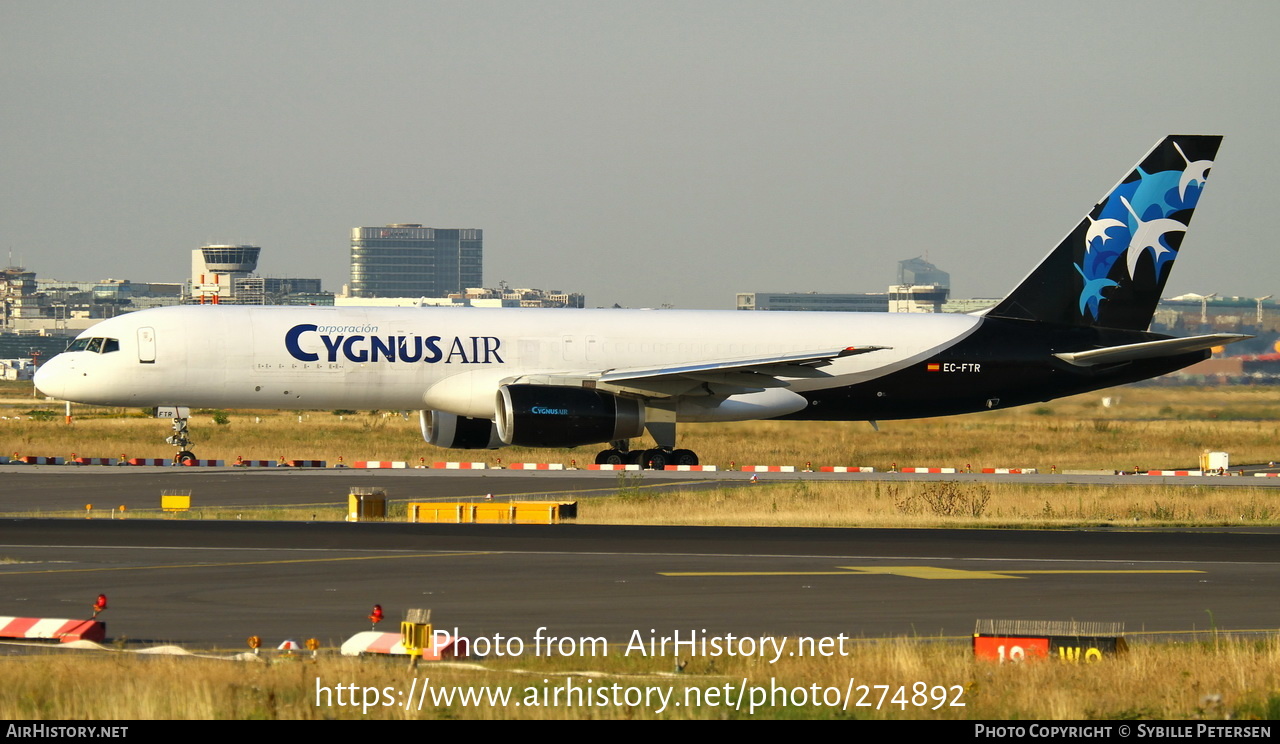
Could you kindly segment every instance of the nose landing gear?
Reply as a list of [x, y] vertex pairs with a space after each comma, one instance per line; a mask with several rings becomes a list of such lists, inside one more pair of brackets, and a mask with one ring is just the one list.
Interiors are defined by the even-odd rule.
[[180, 450], [173, 456], [173, 465], [185, 465], [191, 462], [195, 462], [197, 458], [189, 449], [194, 443], [188, 435], [188, 417], [173, 416], [173, 434], [166, 438], [165, 442], [176, 447]]

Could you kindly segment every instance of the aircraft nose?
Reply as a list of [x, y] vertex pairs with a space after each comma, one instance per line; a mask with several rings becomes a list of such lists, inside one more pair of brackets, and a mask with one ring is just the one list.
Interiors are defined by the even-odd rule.
[[62, 399], [65, 388], [66, 376], [64, 366], [58, 358], [54, 357], [38, 367], [34, 375], [34, 383], [37, 389], [44, 395], [57, 399]]

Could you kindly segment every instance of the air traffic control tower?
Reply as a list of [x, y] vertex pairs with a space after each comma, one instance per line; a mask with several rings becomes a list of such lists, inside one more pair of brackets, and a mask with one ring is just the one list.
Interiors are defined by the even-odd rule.
[[194, 299], [202, 304], [224, 302], [235, 295], [234, 286], [237, 280], [247, 278], [256, 271], [261, 248], [253, 245], [233, 245], [216, 244], [203, 246], [192, 252], [191, 294]]

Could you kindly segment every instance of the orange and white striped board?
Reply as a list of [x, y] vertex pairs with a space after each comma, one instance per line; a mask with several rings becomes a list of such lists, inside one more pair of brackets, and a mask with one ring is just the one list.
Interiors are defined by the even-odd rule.
[[72, 460], [73, 463], [77, 465], [113, 465], [116, 461], [112, 458], [95, 458], [77, 457]]
[[182, 465], [190, 467], [221, 467], [225, 466], [225, 461], [221, 460], [203, 460], [197, 459], [183, 462]]
[[795, 472], [795, 466], [780, 466], [759, 465], [755, 466], [741, 466], [741, 472]]
[[982, 468], [981, 472], [985, 474], [1034, 474], [1038, 472], [1035, 468]]
[[640, 470], [639, 464], [589, 464], [585, 467], [589, 470], [604, 471], [635, 471]]
[[1197, 470], [1150, 470], [1145, 474], [1155, 476], [1203, 476], [1203, 471]]
[[359, 469], [400, 469], [408, 467], [406, 462], [402, 461], [357, 461], [352, 463], [351, 467]]
[[[365, 631], [357, 634], [346, 640], [340, 647], [340, 653], [345, 656], [358, 656], [366, 653], [396, 655], [409, 655], [400, 633]], [[445, 634], [440, 634], [434, 649], [424, 650], [422, 660], [433, 661], [448, 658], [467, 658], [465, 643]]]
[[863, 466], [821, 466], [818, 471], [823, 472], [848, 473], [872, 473], [876, 472], [875, 467]]
[[718, 466], [712, 465], [666, 465], [663, 469], [668, 471], [689, 472], [709, 472], [718, 471]]
[[9, 638], [40, 639], [54, 639], [64, 642], [81, 640], [100, 641], [105, 640], [106, 624], [95, 620], [50, 618], [30, 618], [6, 616], [0, 616], [0, 637]]
[[483, 462], [435, 462], [431, 464], [431, 469], [487, 469], [487, 463]]
[[61, 457], [22, 456], [19, 461], [26, 464], [47, 465], [63, 465], [65, 460]]
[[507, 466], [508, 469], [515, 470], [565, 470], [563, 463], [512, 463]]
[[162, 458], [132, 458], [127, 461], [128, 465], [135, 466], [167, 466], [172, 464], [170, 460]]
[[956, 468], [920, 467], [905, 467], [900, 469], [900, 472], [905, 473], [945, 473], [950, 474], [958, 472]]

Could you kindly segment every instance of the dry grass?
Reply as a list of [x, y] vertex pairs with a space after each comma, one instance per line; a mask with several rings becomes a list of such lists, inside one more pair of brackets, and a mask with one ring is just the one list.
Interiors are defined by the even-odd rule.
[[[1280, 715], [1280, 641], [1272, 637], [1262, 640], [1217, 639], [1207, 643], [1138, 645], [1125, 655], [1087, 666], [1053, 661], [998, 665], [973, 659], [965, 645], [917, 641], [849, 642], [847, 657], [780, 659], [775, 665], [759, 658], [693, 658], [680, 676], [672, 675], [673, 659], [625, 657], [617, 646], [603, 659], [541, 659], [532, 657], [470, 665], [426, 665], [417, 673], [419, 687], [428, 677], [433, 687], [458, 686], [480, 690], [506, 690], [527, 704], [431, 705], [405, 710], [398, 693], [410, 691], [413, 677], [401, 659], [355, 660], [324, 656], [320, 660], [267, 664], [188, 658], [71, 654], [0, 659], [0, 718], [13, 720], [218, 719], [566, 719], [841, 718], [1014, 720], [1157, 719], [1274, 719]], [[785, 703], [777, 694], [754, 711], [713, 704], [670, 706], [660, 713], [654, 705], [528, 705], [530, 692], [545, 700], [548, 689], [567, 684], [598, 689], [615, 685], [671, 690], [682, 700], [686, 686], [721, 694], [728, 683], [735, 692], [745, 677], [750, 685], [813, 693], [813, 689], [843, 691], [854, 685], [853, 701], [878, 702], [878, 690], [863, 698], [856, 685], [888, 685], [891, 693], [882, 704], [848, 707]], [[317, 706], [317, 685], [375, 688], [370, 708], [331, 705], [338, 698], [322, 693]], [[890, 702], [899, 687], [905, 687], [904, 704]], [[383, 705], [388, 688], [398, 704]]]
[[617, 497], [585, 500], [580, 505], [578, 523], [841, 527], [980, 527], [1059, 528], [1105, 525], [1155, 526], [1280, 525], [1280, 507], [1273, 492], [1263, 489], [1149, 485], [1026, 485], [1014, 483], [904, 482], [798, 482], [764, 483], [711, 490], [660, 491], [642, 488], [642, 479], [630, 478]]
[[[1233, 462], [1266, 462], [1277, 459], [1276, 441], [1280, 435], [1280, 388], [1184, 388], [1128, 387], [1107, 392], [1120, 403], [1106, 408], [1097, 392], [1037, 406], [943, 418], [883, 422], [879, 433], [863, 422], [794, 422], [768, 421], [682, 426], [680, 445], [698, 451], [704, 463], [726, 467], [761, 464], [891, 466], [1022, 467], [1070, 469], [1165, 469], [1193, 466], [1202, 450], [1230, 451]], [[364, 412], [341, 416], [328, 412], [230, 411], [227, 425], [214, 424], [211, 410], [193, 416], [192, 433], [200, 458], [234, 461], [238, 455], [247, 459], [403, 460], [414, 464], [449, 461], [592, 463], [599, 446], [562, 449], [443, 450], [426, 445], [421, 439], [416, 413]], [[48, 420], [0, 419], [0, 453], [20, 455], [166, 458], [174, 453], [163, 441], [169, 430], [165, 421], [140, 417], [138, 410], [74, 407], [74, 424], [65, 425], [60, 404], [35, 405], [12, 384], [0, 387], [0, 414], [12, 417], [35, 408], [51, 412]]]

